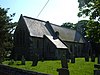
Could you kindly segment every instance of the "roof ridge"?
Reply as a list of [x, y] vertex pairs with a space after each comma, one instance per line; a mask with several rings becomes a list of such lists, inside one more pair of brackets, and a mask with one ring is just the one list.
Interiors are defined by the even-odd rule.
[[60, 26], [63, 28], [75, 31], [77, 30], [73, 29], [72, 29]]
[[43, 22], [47, 22], [46, 21], [34, 18], [26, 16], [23, 16], [23, 17], [35, 20]]
[[[51, 23], [52, 22], [49, 22], [50, 24], [55, 26], [60, 27], [62, 28], [71, 30], [76, 31], [76, 30], [63, 27], [59, 25]], [[42, 20], [30, 17], [26, 16], [22, 16], [24, 17], [35, 20], [39, 21], [44, 22], [46, 23], [47, 21]]]
[[51, 23], [51, 25], [52, 25], [62, 28], [70, 30], [76, 31], [76, 30], [68, 28], [67, 28], [54, 24]]
[[[46, 23], [47, 21], [42, 20], [31, 17], [27, 16], [22, 16], [24, 17], [35, 20], [39, 21], [44, 22]], [[56, 24], [54, 24], [50, 22], [50, 24], [61, 27], [62, 26], [60, 26]]]

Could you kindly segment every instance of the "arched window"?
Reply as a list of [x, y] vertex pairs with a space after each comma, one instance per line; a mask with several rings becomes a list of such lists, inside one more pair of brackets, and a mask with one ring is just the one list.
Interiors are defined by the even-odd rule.
[[37, 48], [39, 48], [39, 40], [37, 38]]
[[70, 50], [72, 53], [72, 45], [70, 45]]

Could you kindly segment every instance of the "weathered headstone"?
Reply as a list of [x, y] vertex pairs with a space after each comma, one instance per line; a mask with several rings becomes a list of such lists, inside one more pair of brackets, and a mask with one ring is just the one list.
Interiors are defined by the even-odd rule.
[[68, 50], [64, 49], [65, 50], [60, 50], [61, 52], [60, 51], [61, 55], [61, 62], [62, 68], [56, 70], [59, 72], [59, 75], [69, 75], [68, 64], [67, 58], [66, 55], [68, 54]]
[[37, 66], [38, 62], [38, 54], [36, 52], [33, 56], [32, 66]]
[[75, 50], [74, 52], [75, 49], [73, 45], [71, 55], [71, 63], [75, 63], [75, 52], [74, 54]]
[[0, 63], [1, 65], [4, 60], [4, 55], [5, 53], [3, 48], [0, 48]]
[[94, 70], [94, 75], [100, 75], [100, 70]]
[[44, 62], [44, 58], [42, 58], [41, 61]]
[[94, 75], [100, 75], [100, 64], [94, 64]]
[[75, 63], [75, 57], [73, 53], [71, 56], [71, 63]]
[[98, 64], [100, 64], [100, 53], [98, 56]]
[[98, 63], [96, 64], [94, 64], [94, 75], [100, 75], [100, 43], [96, 43], [95, 46], [95, 50], [99, 52], [97, 52], [98, 58]]
[[91, 57], [91, 62], [95, 62], [95, 55], [94, 53]]
[[14, 60], [12, 58], [8, 64], [9, 65], [13, 65], [14, 64]]
[[85, 45], [85, 50], [84, 48], [85, 54], [85, 61], [88, 62], [89, 62], [89, 56], [90, 44], [88, 41]]
[[89, 62], [89, 54], [86, 54], [85, 57], [85, 61], [88, 62]]
[[66, 57], [66, 55], [63, 55], [61, 59], [61, 62], [62, 68], [68, 68], [68, 63]]
[[100, 64], [94, 64], [94, 68], [100, 69]]
[[25, 58], [26, 57], [22, 56], [21, 64], [24, 65], [25, 65]]
[[69, 75], [69, 70], [65, 68], [61, 68], [59, 69], [56, 70], [60, 73], [57, 75]]
[[1, 65], [3, 61], [3, 57], [1, 56], [0, 56], [0, 63]]
[[100, 75], [100, 54], [98, 54], [98, 63], [96, 64], [94, 64], [94, 75]]
[[89, 44], [87, 44], [85, 50], [85, 61], [88, 62], [89, 62], [89, 47], [88, 49]]

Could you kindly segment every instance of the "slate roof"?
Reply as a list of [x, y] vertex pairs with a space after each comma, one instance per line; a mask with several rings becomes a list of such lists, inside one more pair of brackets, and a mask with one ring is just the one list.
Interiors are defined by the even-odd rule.
[[53, 30], [54, 28], [55, 33], [56, 31], [59, 32], [59, 36], [62, 40], [67, 41], [78, 42], [82, 43], [85, 42], [85, 41], [81, 34], [75, 30], [65, 28], [60, 26], [54, 25], [52, 25]]
[[69, 29], [68, 29], [58, 26], [52, 25], [52, 26], [56, 33], [57, 30], [59, 33], [60, 38], [63, 40], [70, 41], [74, 41], [75, 36], [75, 32], [77, 31]]
[[57, 48], [61, 48], [66, 49], [68, 48], [58, 39], [54, 39], [52, 36], [46, 35], [44, 35], [50, 40], [51, 40], [51, 41]]
[[28, 17], [25, 16], [23, 17], [29, 30], [30, 34], [30, 36], [43, 37], [44, 34], [49, 35], [51, 35], [44, 25], [46, 24], [44, 23], [46, 22], [42, 21]]
[[[25, 16], [23, 16], [23, 17], [28, 28], [30, 33], [30, 36], [41, 37], [43, 37], [43, 35], [47, 35], [52, 36], [52, 35], [49, 30], [46, 26], [46, 21], [44, 21], [37, 19]], [[51, 26], [55, 32], [58, 31], [59, 33], [59, 37], [64, 41], [77, 42], [84, 43], [85, 41], [83, 37], [79, 34], [80, 33], [75, 30], [68, 29], [54, 24], [50, 23], [51, 25]]]

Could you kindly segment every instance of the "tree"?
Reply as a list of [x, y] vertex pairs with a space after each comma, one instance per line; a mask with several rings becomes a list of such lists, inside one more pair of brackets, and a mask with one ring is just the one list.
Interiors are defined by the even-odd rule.
[[78, 15], [79, 17], [84, 16], [89, 16], [90, 20], [94, 20], [97, 19], [100, 23], [100, 0], [78, 0], [79, 4], [79, 9], [80, 11]]
[[100, 65], [100, 0], [78, 0], [79, 4], [79, 8], [80, 12], [78, 14], [79, 17], [83, 17], [81, 16], [86, 17], [88, 16], [89, 18], [89, 20], [86, 26], [86, 28], [87, 28], [85, 32], [86, 32], [86, 36], [89, 40], [91, 44], [92, 48], [92, 56], [94, 61], [94, 58], [95, 52], [98, 56], [98, 62]]
[[97, 43], [100, 43], [100, 0], [78, 0], [79, 4], [79, 8], [80, 12], [78, 14], [79, 17], [83, 17], [81, 16], [86, 17], [88, 16], [90, 20], [90, 22], [89, 20], [86, 26], [87, 28], [86, 33], [86, 37], [90, 39], [90, 41]]
[[84, 37], [86, 36], [86, 32], [85, 32], [87, 28], [86, 27], [86, 26], [88, 22], [88, 20], [81, 20], [80, 22], [79, 20], [77, 24], [76, 22], [76, 30], [80, 32]]
[[86, 35], [87, 33], [86, 37], [89, 39], [91, 39], [89, 40], [96, 43], [100, 43], [100, 23], [96, 21], [92, 21], [90, 20], [87, 25]]
[[72, 23], [69, 22], [67, 23], [68, 22], [64, 23], [60, 26], [71, 29], [75, 29], [76, 25]]
[[88, 41], [90, 40], [86, 37], [87, 35], [86, 36], [87, 26], [88, 20], [81, 20], [80, 22], [79, 20], [77, 24], [76, 22], [76, 30], [81, 33], [86, 40]]
[[[11, 31], [14, 27], [13, 23], [11, 23], [12, 18], [15, 14], [15, 13], [9, 16], [7, 16], [7, 11], [8, 13], [9, 8], [5, 9], [1, 7], [0, 8], [0, 62], [1, 64], [3, 60], [5, 55], [6, 55], [6, 51], [8, 43], [10, 45], [11, 45], [10, 41], [12, 40]], [[12, 25], [13, 25], [13, 26], [12, 27]]]

